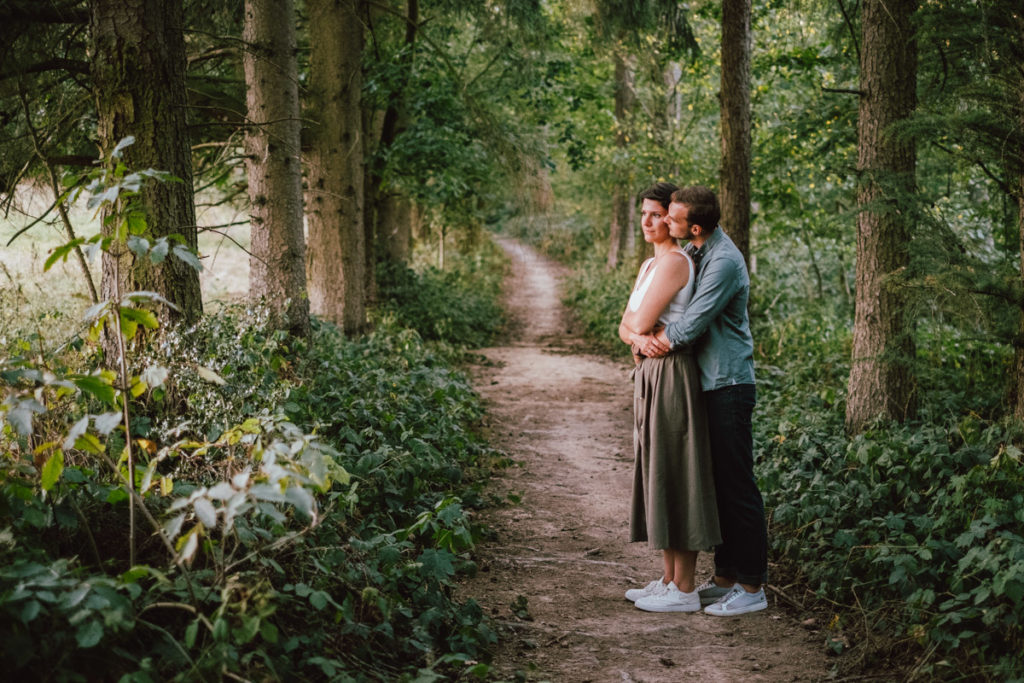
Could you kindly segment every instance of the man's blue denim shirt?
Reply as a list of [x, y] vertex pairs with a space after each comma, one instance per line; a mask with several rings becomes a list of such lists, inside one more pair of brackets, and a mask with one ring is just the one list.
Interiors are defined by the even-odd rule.
[[707, 239], [702, 247], [694, 294], [682, 318], [668, 325], [665, 332], [673, 346], [693, 345], [697, 353], [696, 359], [701, 372], [702, 391], [709, 391], [737, 384], [754, 384], [753, 343], [747, 310], [749, 294], [750, 280], [742, 254], [721, 228], [716, 228]]

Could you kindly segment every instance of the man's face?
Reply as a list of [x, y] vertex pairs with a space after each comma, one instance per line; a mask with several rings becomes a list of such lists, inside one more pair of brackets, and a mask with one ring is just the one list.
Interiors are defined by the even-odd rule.
[[644, 198], [642, 202], [641, 211], [642, 228], [645, 241], [650, 242], [659, 242], [668, 238], [669, 234], [668, 227], [666, 223], [666, 210], [657, 200]]
[[678, 239], [692, 240], [694, 236], [693, 228], [688, 219], [689, 210], [688, 205], [676, 202], [672, 202], [669, 206], [666, 222], [671, 236]]

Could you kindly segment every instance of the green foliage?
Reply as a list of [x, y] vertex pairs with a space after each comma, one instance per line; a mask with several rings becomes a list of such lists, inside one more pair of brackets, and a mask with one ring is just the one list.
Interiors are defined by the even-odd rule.
[[443, 270], [428, 266], [418, 271], [400, 264], [386, 263], [377, 269], [378, 281], [379, 314], [382, 318], [393, 320], [405, 327], [417, 330], [424, 339], [443, 342], [464, 347], [481, 347], [489, 344], [505, 324], [505, 315], [498, 302], [504, 267], [503, 258], [491, 246], [483, 247], [475, 258], [458, 257]]
[[628, 356], [628, 349], [619, 338], [618, 331], [624, 308], [636, 276], [632, 264], [628, 263], [611, 272], [607, 272], [602, 266], [591, 263], [578, 269], [566, 282], [565, 301], [573, 308], [585, 334], [595, 347], [611, 355]]
[[[99, 354], [44, 355], [20, 340], [12, 345], [19, 353], [0, 362], [4, 423], [0, 438], [0, 620], [6, 637], [2, 650], [11, 674], [74, 681], [99, 676], [129, 681], [217, 680], [227, 672], [247, 678], [371, 680], [487, 673], [479, 659], [495, 638], [476, 603], [457, 603], [450, 595], [457, 577], [476, 570], [470, 552], [483, 531], [471, 520], [483, 475], [495, 463], [491, 451], [473, 432], [482, 409], [466, 378], [449, 367], [459, 356], [446, 344], [431, 345], [413, 330], [382, 322], [374, 335], [346, 340], [334, 326], [317, 323], [313, 340], [299, 343], [269, 328], [265, 311], [229, 306], [191, 327], [162, 330], [148, 306], [166, 302], [148, 293], [123, 293], [117, 301], [102, 301], [87, 312], [95, 340], [104, 322], [128, 353], [120, 373], [98, 365]], [[446, 297], [391, 301], [395, 312], [414, 311], [426, 329], [483, 339], [501, 323], [495, 300], [501, 270], [492, 255], [464, 259], [456, 272], [428, 274], [419, 284], [440, 279], [448, 292], [474, 289], [471, 303], [453, 313]], [[173, 245], [147, 241], [143, 216], [134, 216], [126, 194], [135, 192], [133, 176], [120, 166], [112, 184], [101, 179], [89, 192], [123, 209], [112, 218], [125, 228], [116, 238], [84, 242], [103, 250], [119, 239], [141, 258], [157, 260], [176, 255]], [[148, 532], [138, 536], [127, 512], [140, 508]]]
[[902, 665], [926, 677], [944, 678], [956, 671], [980, 680], [1012, 678], [1020, 673], [1021, 597], [1016, 590], [1024, 541], [1018, 532], [1024, 473], [1017, 448], [1022, 436], [1017, 425], [999, 422], [1001, 380], [1007, 361], [1005, 351], [944, 326], [934, 337], [921, 330], [917, 373], [921, 382], [922, 408], [919, 421], [905, 425], [883, 424], [851, 440], [844, 435], [844, 393], [849, 370], [850, 334], [843, 318], [826, 302], [765, 309], [765, 300], [777, 300], [769, 282], [759, 281], [761, 289], [752, 306], [757, 347], [758, 403], [754, 420], [757, 469], [770, 518], [770, 536], [777, 559], [795, 575], [786, 580], [814, 592], [833, 615], [825, 644], [835, 652], [850, 651], [840, 665], [848, 668]]

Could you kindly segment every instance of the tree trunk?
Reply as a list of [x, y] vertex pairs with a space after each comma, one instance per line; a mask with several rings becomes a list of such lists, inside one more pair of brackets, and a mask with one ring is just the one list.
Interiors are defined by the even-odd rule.
[[363, 156], [360, 101], [363, 33], [356, 0], [310, 0], [308, 4], [310, 33], [310, 114], [315, 120], [312, 130], [312, 145], [309, 157], [307, 208], [308, 232], [307, 268], [311, 312], [337, 323], [347, 335], [358, 334], [366, 328], [364, 219], [363, 210]]
[[381, 244], [389, 261], [402, 264], [408, 262], [411, 252], [413, 228], [413, 202], [405, 196], [394, 194], [381, 196], [378, 208], [378, 235]]
[[[610, 270], [617, 267], [627, 244], [628, 234], [631, 229], [630, 218], [630, 207], [633, 200], [628, 172], [623, 161], [618, 161], [612, 194], [611, 216], [607, 265]], [[630, 143], [631, 137], [630, 115], [635, 102], [633, 59], [619, 51], [615, 53], [615, 83], [614, 102], [616, 125], [616, 147], [622, 153]]]
[[[1013, 383], [1014, 389], [1014, 415], [1019, 419], [1024, 419], [1024, 310], [1021, 310], [1018, 335], [1015, 341], [1015, 359]], [[1020, 257], [1020, 273], [1024, 279], [1024, 168], [1018, 172], [1017, 185], [1018, 228]], [[1024, 74], [1018, 71], [1018, 101], [1020, 116], [1019, 121], [1024, 127]], [[1024, 20], [1018, 19], [1017, 24], [1019, 36], [1024, 40]]]
[[243, 61], [247, 91], [248, 126], [245, 139], [245, 147], [251, 222], [251, 244], [249, 296], [254, 301], [263, 300], [269, 307], [276, 327], [301, 337], [309, 335], [309, 301], [306, 294], [305, 249], [300, 142], [300, 129], [294, 5], [292, 0], [245, 0], [243, 38], [246, 45]]
[[846, 411], [846, 428], [851, 433], [862, 431], [876, 417], [903, 420], [915, 413], [915, 390], [911, 364], [916, 351], [911, 330], [905, 318], [903, 294], [892, 278], [909, 264], [908, 246], [913, 213], [906, 205], [915, 186], [916, 151], [914, 141], [893, 136], [892, 126], [910, 116], [916, 105], [916, 48], [910, 22], [917, 0], [866, 0], [863, 6], [863, 45], [861, 55], [858, 162], [859, 169], [855, 321], [851, 370]]
[[[141, 207], [145, 211], [149, 239], [179, 234], [188, 248], [197, 249], [197, 236], [189, 139], [186, 125], [185, 60], [181, 0], [91, 0], [91, 64], [94, 95], [97, 103], [98, 135], [103, 154], [108, 154], [125, 136], [135, 136], [135, 143], [124, 150], [123, 161], [130, 170], [159, 169], [180, 178], [182, 182], [146, 182], [141, 192]], [[156, 265], [116, 243], [103, 256], [101, 292], [104, 299], [115, 299], [130, 291], [155, 291], [177, 307], [158, 306], [156, 311], [162, 323], [194, 322], [202, 315], [202, 302], [197, 270], [172, 255]], [[112, 234], [113, 226], [104, 221], [105, 234]]]
[[[1015, 390], [1014, 415], [1019, 419], [1024, 419], [1024, 310], [1022, 310], [1017, 338], [1015, 342], [1015, 361], [1014, 384]], [[1020, 256], [1020, 267], [1023, 278], [1024, 276], [1024, 173], [1018, 179], [1018, 224]], [[1022, 111], [1024, 111], [1024, 87], [1022, 87], [1021, 97]]]
[[751, 143], [750, 85], [751, 81], [751, 0], [723, 0], [722, 10], [721, 123], [721, 161], [720, 184], [721, 223], [741, 252], [750, 267]]
[[[366, 205], [367, 277], [368, 287], [375, 289], [374, 272], [378, 256], [404, 263], [409, 257], [411, 245], [407, 240], [411, 240], [411, 234], [406, 231], [412, 225], [401, 222], [401, 216], [409, 217], [407, 207], [409, 200], [394, 192], [383, 192], [384, 164], [379, 155], [373, 163], [367, 165], [366, 178]], [[399, 54], [396, 66], [401, 74], [396, 94], [390, 98], [386, 109], [383, 113], [379, 135], [373, 136], [378, 151], [387, 149], [393, 144], [397, 136], [407, 125], [406, 101], [404, 95], [405, 87], [414, 62], [415, 45], [419, 23], [419, 0], [406, 0], [406, 6], [403, 49]], [[391, 239], [401, 240], [398, 244], [390, 244]]]

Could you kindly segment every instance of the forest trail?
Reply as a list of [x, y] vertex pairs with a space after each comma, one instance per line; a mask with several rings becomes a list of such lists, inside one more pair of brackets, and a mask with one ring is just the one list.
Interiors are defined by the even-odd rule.
[[[632, 387], [627, 364], [583, 353], [559, 297], [559, 267], [513, 239], [497, 238], [512, 260], [507, 306], [516, 324], [505, 344], [480, 351], [487, 360], [472, 368], [475, 385], [487, 403], [491, 443], [511, 457], [515, 464], [495, 475], [489, 491], [507, 503], [484, 512], [484, 520], [496, 533], [496, 538], [478, 547], [480, 571], [458, 589], [461, 599], [475, 598], [499, 626], [500, 639], [492, 671], [503, 680], [571, 682], [780, 681], [815, 681], [827, 678], [830, 667], [821, 632], [809, 632], [769, 594], [769, 610], [726, 620], [699, 613], [654, 614], [640, 611], [622, 597], [626, 589], [643, 585], [660, 574], [660, 553], [628, 541], [629, 494], [632, 478]], [[702, 552], [698, 566], [698, 582], [711, 573], [711, 557]]]

